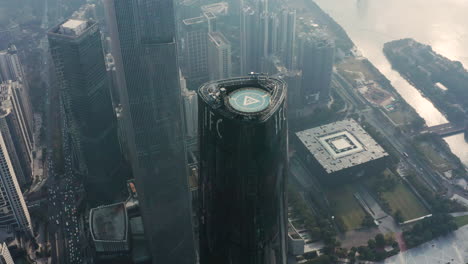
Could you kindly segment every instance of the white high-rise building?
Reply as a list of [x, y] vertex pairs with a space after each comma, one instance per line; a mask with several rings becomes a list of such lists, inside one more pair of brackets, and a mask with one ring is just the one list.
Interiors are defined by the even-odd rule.
[[10, 47], [6, 50], [0, 51], [0, 82], [9, 80], [16, 81], [24, 79], [24, 71], [19, 60], [16, 47], [14, 45], [10, 45]]
[[9, 251], [7, 246], [6, 243], [2, 243], [4, 244], [0, 244], [0, 264], [14, 264], [14, 262]]
[[33, 134], [33, 129], [28, 117], [32, 113], [28, 113], [29, 108], [26, 107], [29, 103], [27, 96], [24, 96], [26, 87], [19, 82], [8, 81], [0, 84], [0, 130], [4, 137], [5, 143], [18, 181], [21, 187], [32, 181], [32, 166]]
[[232, 74], [231, 57], [231, 45], [221, 32], [212, 32], [208, 34], [209, 41], [208, 46], [208, 58], [209, 66], [210, 80], [217, 80], [230, 78]]
[[[12, 137], [7, 133], [1, 130], [0, 137], [0, 227], [4, 228], [30, 232], [32, 231], [31, 221], [28, 209], [21, 191], [10, 157], [7, 146], [7, 139]], [[10, 113], [1, 110], [0, 121], [4, 123], [4, 117]]]
[[196, 91], [191, 91], [187, 89], [182, 89], [183, 106], [185, 117], [186, 136], [189, 138], [196, 138], [198, 135], [198, 99]]

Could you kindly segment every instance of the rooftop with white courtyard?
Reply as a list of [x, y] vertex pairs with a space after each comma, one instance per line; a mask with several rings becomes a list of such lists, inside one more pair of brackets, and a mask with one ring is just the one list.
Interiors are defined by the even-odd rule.
[[295, 133], [299, 139], [324, 169], [329, 174], [388, 156], [387, 152], [353, 119], [348, 119]]

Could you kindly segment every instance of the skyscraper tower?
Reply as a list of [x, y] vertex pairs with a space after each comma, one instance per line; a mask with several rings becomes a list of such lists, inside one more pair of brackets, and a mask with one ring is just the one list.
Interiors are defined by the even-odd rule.
[[333, 71], [335, 48], [334, 42], [326, 35], [320, 31], [311, 32], [302, 34], [300, 38], [298, 62], [299, 69], [302, 70], [302, 96], [305, 104], [310, 104], [315, 103], [318, 99], [318, 103], [325, 104], [329, 101], [331, 88], [331, 82]]
[[251, 72], [260, 72], [260, 61], [261, 55], [259, 51], [259, 47], [258, 43], [260, 26], [257, 19], [257, 12], [251, 7], [246, 5], [242, 8], [241, 13], [240, 31], [241, 51], [241, 75], [249, 74]]
[[277, 52], [278, 48], [277, 43], [278, 45], [278, 32], [279, 28], [278, 23], [279, 22], [276, 13], [270, 13], [268, 19], [268, 52], [267, 50], [268, 55], [273, 55]]
[[203, 15], [201, 16], [182, 20], [183, 26], [185, 44], [184, 51], [184, 57], [183, 74], [186, 79], [188, 90], [197, 90], [201, 85], [209, 80], [208, 61], [208, 44], [209, 22], [208, 18]]
[[53, 59], [62, 101], [65, 109], [65, 118], [68, 124], [73, 144], [72, 150], [75, 154], [77, 167], [80, 173], [87, 176], [86, 187], [89, 200], [94, 203], [109, 202], [115, 199], [121, 189], [125, 188], [125, 180], [122, 176], [120, 170], [123, 158], [120, 149], [117, 133], [116, 118], [111, 99], [108, 75], [106, 69], [101, 40], [101, 35], [97, 24], [91, 21], [77, 20], [70, 19], [48, 31], [49, 44]]
[[268, 58], [276, 53], [278, 48], [277, 44], [278, 34], [278, 21], [276, 14], [269, 12], [268, 0], [258, 0], [244, 6], [241, 13], [240, 33], [241, 47], [241, 74], [248, 74], [252, 72], [265, 72], [267, 68], [267, 64]]
[[292, 70], [294, 69], [294, 53], [296, 38], [295, 39], [296, 31], [296, 11], [294, 10], [288, 10], [283, 12], [287, 13], [285, 15], [286, 21], [286, 30], [285, 34], [286, 40], [283, 52], [284, 62], [287, 69]]
[[209, 64], [210, 80], [218, 80], [223, 79], [230, 78], [232, 73], [231, 52], [231, 46], [230, 42], [226, 39], [222, 33], [218, 32], [212, 32], [208, 34], [209, 39], [208, 46], [208, 54]]
[[4, 140], [18, 181], [21, 187], [32, 181], [32, 153], [33, 143], [29, 125], [27, 121], [27, 116], [25, 107], [29, 102], [22, 96], [24, 92], [25, 88], [20, 82], [15, 82], [10, 81], [0, 84], [0, 94], [2, 102], [2, 110], [4, 113], [0, 119], [0, 130], [4, 135]]
[[256, 33], [257, 41], [257, 47], [259, 55], [262, 60], [268, 56], [269, 46], [268, 47], [269, 41], [269, 25], [268, 0], [262, 0], [258, 2], [257, 13], [257, 23], [259, 27]]
[[125, 120], [127, 140], [129, 147], [132, 167], [140, 202], [145, 234], [154, 263], [194, 264], [195, 258], [189, 191], [187, 177], [186, 154], [185, 150], [178, 63], [177, 62], [177, 45], [175, 39], [173, 0], [156, 0], [124, 1], [120, 0], [107, 3], [112, 9], [109, 26], [118, 38], [113, 38], [121, 53], [116, 57], [117, 72], [121, 68], [125, 76], [125, 90], [121, 91], [123, 112]]
[[29, 141], [33, 142], [33, 117], [32, 108], [29, 95], [29, 89], [28, 84], [26, 80], [24, 70], [19, 58], [17, 49], [16, 49], [15, 45], [10, 45], [7, 50], [0, 51], [0, 83], [3, 82], [5, 83], [9, 81], [18, 82], [20, 83], [21, 89], [13, 89], [17, 95], [21, 97], [21, 102], [24, 116], [26, 124], [26, 129], [28, 129], [28, 133]]
[[14, 262], [9, 251], [7, 246], [5, 242], [3, 242], [0, 246], [0, 264], [14, 264]]
[[235, 264], [286, 264], [287, 205], [286, 200], [286, 178], [288, 167], [288, 147], [286, 111], [286, 85], [283, 81], [260, 75], [217, 81], [205, 84], [199, 90], [200, 164], [199, 188], [200, 192], [200, 264], [209, 264], [228, 263]]
[[31, 232], [32, 229], [30, 216], [16, 176], [15, 170], [13, 166], [13, 162], [10, 157], [10, 151], [14, 154], [12, 138], [15, 134], [10, 133], [8, 121], [11, 121], [13, 107], [11, 97], [11, 90], [9, 86], [0, 86], [0, 155], [0, 227], [7, 228], [11, 228], [20, 231]]
[[22, 66], [19, 60], [16, 47], [14, 45], [10, 45], [8, 49], [0, 52], [0, 82], [9, 80], [16, 81], [24, 79], [24, 71]]

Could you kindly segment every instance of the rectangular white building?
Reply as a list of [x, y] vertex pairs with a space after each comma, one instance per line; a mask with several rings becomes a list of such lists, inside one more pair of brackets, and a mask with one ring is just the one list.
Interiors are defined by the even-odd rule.
[[210, 80], [217, 80], [230, 78], [232, 74], [231, 57], [231, 45], [221, 32], [212, 32], [208, 34], [209, 43], [208, 41], [208, 54], [209, 66]]

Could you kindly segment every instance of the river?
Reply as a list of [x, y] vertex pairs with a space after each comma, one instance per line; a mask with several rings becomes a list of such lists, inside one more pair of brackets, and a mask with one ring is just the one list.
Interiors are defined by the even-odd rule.
[[[435, 51], [453, 60], [458, 60], [468, 67], [468, 18], [467, 14], [468, 0], [341, 0], [314, 0], [317, 4], [343, 27], [361, 52], [388, 78], [399, 93], [417, 112], [426, 122], [428, 126], [432, 126], [448, 122], [443, 114], [415, 88], [391, 68], [390, 64], [385, 57], [382, 50], [384, 43], [398, 39], [411, 37], [422, 43], [431, 45]], [[454, 154], [458, 156], [468, 168], [468, 144], [460, 134], [445, 139]]]

